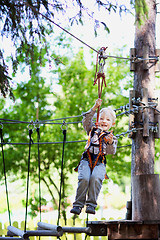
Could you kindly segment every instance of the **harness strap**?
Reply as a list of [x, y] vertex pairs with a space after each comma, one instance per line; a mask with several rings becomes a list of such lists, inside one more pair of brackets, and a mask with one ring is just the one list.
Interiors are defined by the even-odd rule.
[[102, 147], [103, 149], [102, 142], [103, 138], [101, 137], [100, 136], [99, 143], [99, 153], [93, 166], [92, 162], [91, 153], [90, 154], [89, 149], [88, 147], [87, 152], [89, 160], [89, 164], [92, 171], [93, 171], [94, 168], [97, 164], [100, 157], [102, 157], [102, 164], [104, 161], [104, 156], [103, 151]]
[[[94, 161], [94, 166], [92, 163], [91, 153], [89, 151], [89, 147], [87, 150], [88, 157], [89, 161], [89, 165], [91, 169], [92, 172], [94, 168], [97, 164], [100, 157], [102, 157], [102, 163], [104, 163], [105, 157], [103, 153], [103, 142], [104, 140], [106, 144], [108, 141], [105, 133], [103, 132], [102, 132], [99, 137], [99, 153], [97, 157], [95, 163]], [[106, 173], [105, 175], [105, 179], [109, 179], [108, 175]]]

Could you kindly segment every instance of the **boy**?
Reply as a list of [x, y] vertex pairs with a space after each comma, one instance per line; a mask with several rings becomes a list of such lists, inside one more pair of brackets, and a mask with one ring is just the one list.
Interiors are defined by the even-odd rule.
[[[105, 167], [106, 163], [105, 155], [110, 154], [116, 154], [117, 140], [115, 136], [113, 136], [112, 132], [107, 132], [111, 127], [115, 125], [116, 116], [114, 111], [110, 107], [104, 108], [100, 111], [100, 116], [98, 128], [96, 128], [93, 122], [93, 117], [95, 113], [97, 108], [101, 105], [102, 101], [99, 97], [96, 101], [94, 105], [88, 112], [84, 113], [84, 117], [82, 121], [85, 130], [89, 136], [85, 149], [87, 150], [82, 154], [81, 160], [78, 166], [75, 170], [78, 170], [78, 185], [75, 200], [73, 207], [70, 212], [79, 215], [81, 212], [81, 210], [86, 203], [86, 213], [95, 214], [95, 209], [97, 205], [97, 200], [99, 193], [101, 189], [104, 178], [108, 178]], [[88, 191], [87, 201], [86, 199], [86, 195]]]

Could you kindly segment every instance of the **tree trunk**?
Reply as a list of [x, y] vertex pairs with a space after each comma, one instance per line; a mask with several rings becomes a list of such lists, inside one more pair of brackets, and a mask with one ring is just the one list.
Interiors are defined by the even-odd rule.
[[[143, 137], [142, 131], [138, 131], [132, 143], [132, 175], [143, 174], [154, 174], [154, 156], [155, 152], [154, 143], [154, 135], [150, 132], [149, 137]], [[135, 39], [135, 45], [136, 53], [138, 57], [143, 57], [145, 48], [149, 50], [149, 56], [155, 56], [156, 49], [155, 48], [155, 31], [156, 13], [156, 9], [155, 0], [146, 0], [149, 10], [149, 15], [147, 20], [144, 25], [140, 26], [141, 27], [136, 26]], [[134, 76], [134, 88], [136, 91], [136, 98], [142, 97], [142, 88], [148, 88], [148, 98], [154, 98], [155, 82], [155, 65], [153, 65], [153, 61], [148, 64], [148, 69], [143, 69], [143, 61], [136, 63], [136, 70]], [[142, 112], [139, 112], [135, 117], [135, 121], [137, 122], [136, 127], [143, 127], [138, 123], [142, 122]], [[154, 114], [153, 110], [149, 109], [149, 113], [150, 117], [149, 121], [154, 123]]]
[[[135, 128], [143, 128], [143, 130], [138, 130], [132, 140], [132, 164], [131, 168], [132, 186], [132, 220], [155, 220], [159, 219], [159, 203], [160, 199], [159, 194], [159, 183], [157, 187], [157, 177], [154, 176], [154, 162], [155, 150], [154, 133], [149, 130], [149, 126], [154, 120], [154, 110], [150, 108], [144, 108], [143, 110], [139, 110], [138, 114], [135, 114]], [[155, 25], [156, 21], [156, 4], [155, 0], [146, 0], [148, 7], [149, 11], [148, 18], [142, 26], [136, 26], [135, 41], [135, 48], [137, 57], [148, 58], [149, 56], [152, 57], [156, 55]], [[135, 98], [140, 98], [142, 102], [145, 99], [148, 106], [148, 101], [152, 101], [155, 96], [155, 60], [146, 61], [148, 60], [136, 63], [134, 78], [134, 82]], [[141, 102], [139, 106], [144, 106]], [[149, 198], [145, 197], [149, 195]]]

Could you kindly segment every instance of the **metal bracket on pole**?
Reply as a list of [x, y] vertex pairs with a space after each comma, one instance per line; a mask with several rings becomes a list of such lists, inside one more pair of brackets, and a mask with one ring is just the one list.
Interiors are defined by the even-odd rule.
[[[142, 115], [143, 125], [143, 137], [148, 137], [149, 135], [149, 117], [148, 108], [144, 108], [143, 111]], [[142, 93], [142, 102], [146, 105], [144, 106], [148, 106], [148, 89], [146, 88], [142, 88], [141, 95]]]
[[[133, 106], [132, 101], [134, 97], [135, 99], [135, 90], [130, 90], [129, 93], [129, 111], [132, 110], [133, 110]], [[129, 129], [130, 131], [133, 127], [131, 126], [133, 125], [135, 116], [132, 114], [130, 114], [129, 117]], [[128, 134], [128, 137], [131, 138], [133, 137], [133, 132], [132, 132]]]
[[160, 113], [157, 111], [160, 111], [160, 90], [155, 90], [155, 94], [157, 94], [154, 96], [158, 96], [158, 104], [156, 108], [158, 110], [155, 110], [154, 120], [156, 124], [157, 122], [157, 132], [155, 132], [154, 137], [159, 139], [160, 137]]
[[156, 55], [158, 58], [157, 63], [156, 61], [155, 72], [159, 72], [160, 70], [160, 58], [159, 60], [160, 56], [160, 49], [156, 49]]
[[131, 48], [130, 51], [130, 60], [131, 58], [130, 63], [130, 71], [135, 71], [135, 60], [134, 60], [136, 57], [136, 49], [135, 48]]

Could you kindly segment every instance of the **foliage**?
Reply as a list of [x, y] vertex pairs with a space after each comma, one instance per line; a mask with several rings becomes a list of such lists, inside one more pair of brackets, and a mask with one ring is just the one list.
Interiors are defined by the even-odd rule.
[[[63, 118], [67, 116], [78, 116], [74, 119], [64, 120], [68, 127], [67, 132], [67, 141], [78, 141], [88, 139], [84, 131], [81, 123], [82, 117], [81, 118], [82, 111], [87, 111], [94, 103], [97, 97], [97, 86], [93, 86], [93, 82], [95, 71], [95, 66], [93, 62], [91, 64], [91, 69], [87, 69], [84, 59], [83, 48], [71, 59], [61, 58], [66, 65], [58, 65], [53, 72], [53, 77], [58, 74], [58, 83], [61, 87], [60, 94], [54, 87], [54, 109], [49, 107], [48, 97], [51, 96], [51, 86], [41, 75], [40, 69], [47, 63], [47, 57], [44, 50], [42, 53], [42, 61], [40, 65], [38, 54], [39, 49], [34, 46], [34, 48], [31, 65], [31, 79], [19, 83], [14, 91], [16, 98], [14, 105], [2, 110], [3, 118], [8, 119], [20, 120], [19, 124], [5, 124], [3, 129], [4, 139], [5, 142], [10, 142], [25, 143], [29, 142], [28, 132], [28, 128], [32, 128], [31, 120], [35, 121], [38, 111], [38, 119], [42, 121], [40, 128], [40, 142], [57, 142], [57, 144], [40, 144], [40, 150], [41, 172], [41, 180], [51, 196], [54, 210], [58, 208], [58, 202], [60, 185], [62, 153], [62, 147], [58, 142], [63, 142], [63, 136], [61, 128]], [[128, 103], [128, 98], [124, 94], [124, 89], [131, 86], [131, 79], [129, 71], [129, 67], [126, 61], [108, 59], [105, 66], [107, 87], [102, 94], [103, 103], [102, 107], [107, 105], [111, 105], [115, 108]], [[65, 143], [65, 151], [64, 158], [62, 198], [61, 203], [63, 217], [66, 218], [64, 209], [68, 206], [67, 197], [72, 191], [72, 187], [68, 187], [70, 183], [69, 177], [78, 163], [84, 150], [85, 143], [73, 143]], [[16, 178], [26, 179], [28, 159], [28, 144], [24, 145], [4, 145], [6, 164], [6, 168], [7, 174], [14, 174]], [[124, 175], [128, 176], [130, 173], [130, 148], [120, 148], [115, 156], [107, 156], [107, 172], [110, 177], [116, 183], [122, 181]], [[31, 146], [31, 153], [30, 176], [31, 180], [38, 184], [38, 165], [37, 144]], [[116, 134], [126, 131], [128, 123], [125, 118], [120, 117], [117, 121], [117, 126], [114, 130]], [[26, 62], [24, 53], [20, 52], [18, 58], [22, 65], [22, 69], [24, 72], [23, 62]], [[129, 139], [119, 139], [118, 145], [121, 146], [128, 144]], [[32, 138], [34, 143], [37, 142], [37, 134], [34, 128]], [[32, 209], [35, 214], [35, 205], [31, 200]], [[54, 118], [57, 119], [57, 124], [53, 121], [47, 123]], [[3, 176], [2, 167], [0, 175]], [[121, 55], [120, 49], [118, 54]]]
[[[43, 205], [46, 206], [47, 204], [46, 198], [45, 200], [42, 196], [41, 199], [41, 201], [35, 194], [34, 197], [30, 198], [29, 197], [28, 205], [30, 206], [30, 210], [29, 214], [32, 218], [36, 217], [38, 213], [40, 210], [40, 200], [41, 202], [41, 206]], [[26, 205], [26, 203], [23, 199], [22, 201], [24, 208]], [[46, 211], [42, 208], [41, 208], [41, 212], [45, 212]]]
[[[47, 36], [51, 36], [50, 35], [54, 28], [54, 23], [51, 19], [58, 19], [58, 15], [61, 14], [61, 18], [65, 18], [64, 21], [66, 21], [66, 17], [68, 13], [66, 9], [69, 9], [68, 21], [71, 26], [75, 23], [84, 24], [85, 20], [84, 16], [87, 15], [87, 18], [92, 18], [95, 32], [96, 35], [98, 26], [99, 28], [99, 23], [103, 25], [105, 30], [109, 32], [109, 27], [108, 29], [107, 23], [96, 18], [93, 10], [88, 8], [84, 1], [79, 0], [79, 1], [72, 0], [71, 2], [69, 1], [56, 0], [55, 2], [44, 0], [29, 0], [25, 1], [11, 0], [2, 0], [0, 3], [0, 13], [1, 31], [1, 35], [4, 39], [10, 37], [15, 49], [13, 49], [11, 54], [12, 58], [12, 62], [13, 72], [17, 71], [17, 68], [19, 64], [17, 57], [18, 52], [26, 50], [25, 52], [26, 58], [32, 58], [32, 54], [33, 46], [36, 45], [43, 47], [40, 42], [46, 43], [46, 51], [47, 49]], [[6, 64], [4, 55], [5, 51], [5, 47], [0, 48], [0, 90], [4, 97], [8, 94], [14, 100], [10, 79], [11, 80], [6, 69], [7, 64]], [[101, 13], [101, 9], [105, 10], [105, 12], [119, 12], [120, 15], [123, 12], [131, 12], [124, 4], [120, 4], [116, 1], [108, 1], [104, 2], [99, 0], [95, 0], [95, 4]], [[132, 6], [134, 6], [136, 10], [139, 23], [143, 17], [147, 15], [147, 9], [146, 5], [145, 0], [134, 1], [132, 0], [130, 2]], [[73, 9], [76, 14], [72, 15], [72, 9]]]
[[[2, 54], [0, 49], [0, 90], [3, 97], [5, 98], [7, 95], [8, 94], [10, 98], [12, 98], [14, 101], [14, 95], [13, 97], [12, 89], [10, 85], [10, 80], [12, 79], [8, 76], [8, 72], [7, 67], [4, 62], [2, 58]], [[1, 63], [1, 59], [3, 63], [2, 65]]]
[[148, 17], [148, 7], [145, 0], [139, 1], [140, 0], [135, 0], [135, 6], [136, 18], [136, 22], [137, 22], [139, 26], [143, 24]]

